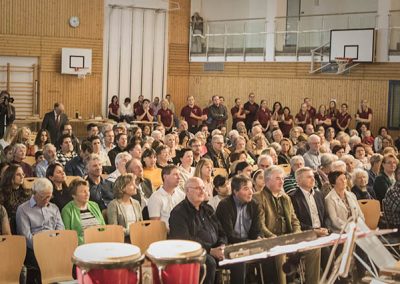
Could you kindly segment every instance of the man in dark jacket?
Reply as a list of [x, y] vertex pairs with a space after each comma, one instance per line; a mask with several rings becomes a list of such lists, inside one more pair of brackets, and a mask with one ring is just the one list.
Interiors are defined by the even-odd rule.
[[[258, 204], [252, 199], [253, 191], [252, 180], [244, 175], [237, 175], [232, 178], [231, 183], [232, 195], [221, 201], [217, 207], [216, 214], [227, 236], [229, 244], [233, 244], [263, 237], [260, 227], [259, 210]], [[246, 283], [246, 263], [236, 265], [235, 269], [231, 269], [231, 279], [232, 283]]]
[[56, 143], [61, 134], [61, 125], [65, 125], [68, 121], [68, 117], [65, 113], [64, 106], [62, 103], [56, 103], [55, 102], [53, 111], [51, 111], [45, 114], [42, 124], [41, 129], [47, 129], [50, 134], [51, 141], [52, 143]]
[[216, 95], [212, 97], [213, 104], [208, 108], [208, 119], [209, 123], [208, 128], [209, 126], [209, 131], [212, 132], [212, 130], [216, 129], [221, 126], [226, 126], [226, 122], [228, 118], [227, 108], [222, 104], [221, 105], [219, 96], [216, 96]]
[[212, 207], [204, 202], [205, 196], [205, 189], [204, 182], [199, 178], [193, 177], [188, 179], [185, 185], [186, 198], [174, 207], [170, 214], [169, 223], [170, 230], [169, 235], [169, 239], [181, 239], [195, 241], [201, 244], [203, 248], [207, 251], [206, 258], [206, 275], [205, 282], [210, 284], [214, 283], [217, 261], [223, 260], [224, 256], [224, 247], [226, 243], [226, 237], [221, 225], [216, 216]]

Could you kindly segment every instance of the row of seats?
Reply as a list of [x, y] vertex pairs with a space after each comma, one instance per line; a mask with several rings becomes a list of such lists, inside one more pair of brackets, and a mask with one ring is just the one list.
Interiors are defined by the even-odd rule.
[[[33, 236], [33, 247], [37, 261], [41, 270], [42, 283], [50, 283], [73, 280], [71, 273], [73, 265], [71, 259], [75, 250], [78, 245], [78, 239], [76, 231], [68, 230], [61, 230], [57, 231], [43, 231]], [[0, 255], [7, 260], [4, 264], [0, 266], [0, 273], [3, 283], [19, 283], [20, 272], [26, 255], [26, 242], [25, 237], [13, 235], [4, 235], [0, 237]], [[167, 230], [164, 222], [157, 220], [134, 222], [130, 227], [130, 239], [132, 244], [138, 246], [143, 255], [151, 243], [166, 239], [167, 235]], [[107, 225], [103, 226], [96, 226], [85, 229], [84, 234], [85, 243], [108, 242], [124, 243], [124, 234], [123, 227], [118, 225]]]

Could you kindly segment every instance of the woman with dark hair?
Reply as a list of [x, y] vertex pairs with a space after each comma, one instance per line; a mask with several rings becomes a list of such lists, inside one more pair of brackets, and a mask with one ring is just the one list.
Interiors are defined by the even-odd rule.
[[251, 178], [251, 174], [253, 170], [253, 168], [251, 164], [250, 164], [246, 161], [238, 161], [238, 163], [237, 163], [233, 173], [231, 173], [232, 177], [236, 175], [238, 175], [242, 174], [248, 177], [249, 178]]
[[113, 120], [117, 122], [121, 121], [120, 120], [120, 109], [118, 100], [118, 96], [114, 95], [111, 100], [111, 102], [108, 107], [108, 118]]
[[335, 129], [337, 133], [338, 131], [338, 129], [336, 127], [336, 122], [337, 116], [339, 113], [338, 109], [337, 108], [336, 100], [330, 100], [329, 105], [327, 112], [327, 116], [328, 114], [331, 120], [331, 124]]
[[188, 147], [188, 144], [187, 144], [190, 139], [190, 133], [187, 131], [183, 131], [179, 133], [179, 145], [181, 148], [185, 148]]
[[281, 122], [282, 120], [282, 116], [283, 112], [282, 105], [280, 102], [274, 102], [271, 113], [271, 120], [277, 120], [275, 121]]
[[138, 201], [131, 197], [137, 194], [137, 187], [135, 183], [136, 177], [131, 174], [123, 174], [117, 178], [114, 184], [113, 189], [115, 199], [110, 202], [107, 208], [107, 219], [109, 224], [121, 225], [124, 229], [125, 237], [125, 241], [129, 243], [129, 230], [130, 224], [144, 220], [143, 219], [141, 209], [141, 207]]
[[342, 103], [341, 106], [341, 112], [337, 114], [336, 121], [336, 126], [339, 131], [343, 131], [344, 132], [349, 133], [349, 126], [352, 119], [351, 115], [348, 112], [348, 106], [346, 103]]
[[10, 224], [12, 233], [16, 235], [16, 212], [19, 205], [30, 199], [31, 195], [31, 190], [27, 190], [23, 188], [23, 184], [25, 176], [21, 166], [15, 164], [11, 164], [5, 171], [0, 183], [0, 189], [1, 187], [0, 196], [0, 202], [5, 208], [7, 212], [10, 219]]
[[375, 152], [381, 152], [383, 149], [382, 144], [383, 138], [387, 138], [388, 140], [392, 142], [391, 144], [393, 145], [393, 139], [391, 137], [388, 132], [388, 129], [385, 127], [383, 126], [379, 128], [379, 129], [377, 137], [374, 140], [374, 148]]
[[208, 201], [208, 205], [209, 205], [216, 211], [217, 208], [220, 201], [229, 196], [231, 193], [230, 183], [226, 176], [218, 175], [214, 177], [213, 182], [214, 187], [213, 194], [214, 196]]
[[345, 154], [345, 148], [340, 145], [335, 145], [332, 149], [332, 154], [336, 155], [339, 159]]
[[154, 149], [150, 148], [145, 150], [144, 151], [142, 155], [142, 160], [141, 160], [143, 167], [143, 177], [148, 179], [152, 181], [153, 191], [155, 191], [158, 187], [162, 185], [161, 169], [156, 166], [157, 157], [156, 159], [156, 153]]
[[184, 148], [180, 150], [179, 155], [180, 164], [179, 168], [180, 178], [180, 184], [179, 184], [182, 190], [184, 190], [184, 186], [187, 180], [191, 177], [193, 177], [195, 169], [196, 168], [192, 167], [193, 161], [193, 152], [191, 148]]
[[316, 129], [318, 126], [323, 126], [324, 129], [326, 129], [332, 125], [331, 118], [330, 120], [329, 114], [326, 109], [326, 107], [323, 103], [322, 105], [320, 105], [317, 113], [315, 119], [315, 125]]
[[146, 124], [146, 125], [143, 126], [142, 135], [144, 138], [145, 139], [149, 139], [147, 138], [151, 137], [151, 132], [152, 134], [151, 127], [151, 126]]
[[170, 159], [170, 152], [168, 146], [162, 144], [158, 146], [157, 146], [155, 150], [156, 152], [156, 156], [157, 160], [156, 165], [157, 167], [162, 169], [170, 163], [169, 161]]
[[285, 137], [289, 137], [290, 130], [292, 129], [293, 125], [293, 116], [291, 115], [291, 111], [289, 107], [284, 107], [283, 110], [282, 118], [280, 124], [280, 128], [284, 136]]
[[128, 97], [127, 96], [124, 100], [124, 102], [120, 107], [120, 117], [121, 121], [125, 121], [128, 123], [129, 123], [133, 120], [134, 116], [133, 108], [131, 103], [131, 99]]
[[45, 144], [51, 143], [51, 139], [48, 130], [44, 129], [40, 129], [42, 130], [39, 130], [36, 136], [34, 144], [34, 151], [35, 153], [38, 151], [43, 151], [43, 148]]
[[46, 171], [46, 176], [51, 182], [53, 186], [53, 196], [51, 202], [57, 205], [61, 213], [63, 208], [66, 204], [72, 200], [72, 196], [71, 195], [68, 187], [66, 183], [66, 175], [63, 166], [59, 163], [56, 162], [49, 165]]
[[267, 101], [265, 100], [261, 100], [259, 109], [258, 109], [256, 117], [260, 124], [261, 124], [262, 130], [264, 133], [268, 131], [270, 123], [271, 115], [271, 113], [267, 106]]
[[5, 162], [1, 162], [0, 165], [0, 183], [2, 179], [2, 178], [4, 175], [4, 173], [9, 166], [10, 166], [10, 162], [4, 161]]
[[255, 193], [260, 192], [264, 189], [265, 185], [264, 175], [264, 171], [263, 169], [259, 169], [252, 173], [253, 188]]
[[290, 164], [291, 155], [292, 157], [293, 155], [293, 146], [291, 141], [287, 138], [283, 138], [280, 142], [281, 150], [279, 153], [278, 158], [278, 164]]
[[344, 172], [337, 171], [333, 171], [328, 174], [328, 178], [333, 188], [328, 194], [325, 199], [325, 204], [329, 219], [330, 229], [335, 233], [339, 233], [344, 227], [350, 217], [355, 218], [361, 217], [364, 220], [364, 216], [358, 204], [356, 196], [351, 192], [347, 190], [347, 178]]
[[369, 108], [368, 103], [369, 102], [365, 99], [362, 99], [355, 115], [356, 127], [357, 131], [360, 131], [361, 124], [365, 124], [368, 129], [369, 129], [371, 121], [372, 121], [372, 115], [373, 113], [371, 108]]

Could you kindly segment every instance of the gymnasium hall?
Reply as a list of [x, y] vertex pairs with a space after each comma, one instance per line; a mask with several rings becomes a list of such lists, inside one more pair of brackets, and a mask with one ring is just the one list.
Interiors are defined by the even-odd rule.
[[0, 283], [158, 284], [333, 283], [400, 283], [400, 1], [393, 0], [7, 0], [0, 0], [0, 256]]

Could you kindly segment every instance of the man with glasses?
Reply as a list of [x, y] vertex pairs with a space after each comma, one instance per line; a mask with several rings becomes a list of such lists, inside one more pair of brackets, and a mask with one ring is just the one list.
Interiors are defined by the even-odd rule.
[[27, 241], [27, 252], [25, 261], [28, 271], [27, 283], [40, 283], [40, 270], [33, 252], [33, 235], [46, 230], [63, 230], [64, 227], [58, 207], [54, 204], [49, 202], [52, 197], [53, 187], [50, 181], [45, 178], [39, 178], [33, 183], [32, 190], [33, 194], [31, 198], [18, 207], [16, 215], [17, 231], [19, 235], [25, 236]]
[[199, 162], [202, 157], [201, 152], [201, 141], [196, 138], [194, 138], [189, 140], [188, 145], [192, 150], [193, 154], [193, 162], [192, 167], [196, 167], [198, 162]]
[[226, 237], [221, 225], [216, 216], [211, 206], [204, 202], [206, 196], [204, 183], [199, 177], [190, 177], [186, 183], [184, 189], [186, 194], [186, 198], [178, 204], [171, 212], [169, 220], [169, 225], [170, 229], [169, 236], [170, 239], [176, 239], [191, 240], [200, 243], [207, 253], [205, 262], [207, 267], [206, 276], [204, 283], [214, 284], [217, 261], [224, 260], [224, 247], [226, 243]]
[[212, 138], [211, 143], [211, 147], [209, 147], [208, 151], [205, 157], [213, 161], [213, 166], [216, 168], [225, 168], [228, 172], [229, 170], [229, 158], [227, 154], [225, 153], [224, 144], [224, 139], [222, 135], [214, 135]]

